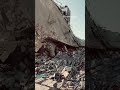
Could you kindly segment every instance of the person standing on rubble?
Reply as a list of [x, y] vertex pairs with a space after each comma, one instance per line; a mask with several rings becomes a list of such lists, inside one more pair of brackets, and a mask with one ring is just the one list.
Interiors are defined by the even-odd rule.
[[66, 4], [63, 8], [62, 6], [62, 13], [67, 23], [70, 25], [70, 18], [71, 12], [68, 6]]

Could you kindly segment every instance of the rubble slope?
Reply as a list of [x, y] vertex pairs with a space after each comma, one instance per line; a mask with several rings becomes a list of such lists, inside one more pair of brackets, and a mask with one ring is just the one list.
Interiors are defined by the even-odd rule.
[[69, 26], [66, 22], [57, 6], [52, 0], [35, 0], [35, 16], [36, 32], [35, 34], [36, 36], [35, 40], [36, 52], [40, 49], [41, 45], [42, 47], [42, 42], [47, 38], [51, 38], [53, 39], [69, 45], [71, 46], [78, 47], [78, 45], [74, 40], [74, 36]]

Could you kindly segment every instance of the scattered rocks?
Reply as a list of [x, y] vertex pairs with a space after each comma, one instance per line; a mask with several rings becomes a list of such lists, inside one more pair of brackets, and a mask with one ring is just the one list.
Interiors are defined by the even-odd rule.
[[[92, 59], [88, 58], [86, 62], [88, 66], [86, 67], [87, 77], [88, 77], [86, 81], [87, 81], [87, 86], [88, 86], [87, 89], [91, 89], [92, 87], [92, 90], [95, 90], [96, 88], [100, 88], [100, 90], [104, 90], [108, 89], [109, 90], [114, 90], [110, 88], [113, 86], [111, 85], [115, 85], [120, 86], [120, 76], [119, 78], [120, 72], [119, 73], [120, 68], [119, 67], [120, 63], [120, 59], [119, 61], [120, 57], [120, 51], [104, 50], [100, 50], [102, 51], [95, 49], [97, 50], [92, 51]], [[91, 49], [86, 55], [86, 56], [89, 55], [90, 55], [91, 51]], [[92, 83], [90, 84], [88, 85], [88, 83]]]
[[[85, 80], [84, 78], [85, 76], [85, 50], [84, 48], [80, 48], [72, 52], [63, 52], [59, 53], [59, 51], [53, 58], [49, 59], [51, 58], [46, 58], [42, 56], [36, 56], [36, 62], [40, 64], [38, 65], [39, 69], [39, 73], [36, 74], [36, 77], [41, 75], [42, 74], [46, 75], [44, 76], [46, 77], [41, 77], [46, 79], [45, 82], [46, 80], [50, 80], [57, 81], [57, 85], [59, 83], [61, 83], [61, 85], [59, 89], [62, 90], [64, 89], [61, 89], [65, 86], [67, 86], [66, 88], [68, 87], [69, 88], [71, 87], [76, 88], [74, 87], [79, 88], [84, 88], [85, 86], [85, 82], [84, 84]], [[39, 84], [42, 85], [42, 84], [44, 81]], [[69, 81], [72, 84], [68, 84]], [[51, 88], [55, 86], [50, 86]], [[44, 60], [41, 58], [45, 58]], [[50, 77], [52, 78], [47, 78]], [[37, 81], [37, 78], [36, 79]]]

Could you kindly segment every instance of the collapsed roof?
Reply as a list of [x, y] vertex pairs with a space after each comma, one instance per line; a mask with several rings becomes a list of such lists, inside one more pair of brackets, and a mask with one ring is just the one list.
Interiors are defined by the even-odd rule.
[[63, 43], [74, 47], [78, 47], [78, 44], [75, 42], [74, 37], [75, 37], [72, 31], [71, 30], [70, 26], [69, 26], [62, 15], [62, 14], [57, 6], [54, 1], [50, 0], [35, 0], [35, 23], [36, 27], [35, 36], [35, 44], [36, 50], [35, 50], [36, 52], [41, 48], [42, 44], [43, 41], [47, 38], [51, 38], [55, 40]]

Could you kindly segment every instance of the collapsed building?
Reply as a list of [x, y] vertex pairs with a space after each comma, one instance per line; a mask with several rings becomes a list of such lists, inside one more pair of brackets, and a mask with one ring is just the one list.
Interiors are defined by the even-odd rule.
[[74, 35], [70, 27], [70, 10], [68, 6], [62, 7], [63, 6], [59, 6], [52, 0], [36, 0], [35, 3], [36, 4], [35, 11], [35, 22], [36, 26], [35, 33], [35, 43], [36, 63], [36, 69], [35, 67], [36, 73], [36, 85], [35, 83], [36, 90], [44, 90], [42, 89], [49, 90], [58, 89], [63, 90], [68, 88], [70, 90], [78, 90], [85, 87], [85, 62], [85, 55], [84, 42], [79, 39], [76, 37]]
[[[35, 31], [34, 26], [34, 17], [35, 17], [33, 12], [35, 12], [30, 8], [34, 8], [34, 1], [26, 0], [26, 2], [23, 1], [25, 0], [1, 0], [0, 3], [0, 90], [18, 90], [26, 88], [27, 90], [30, 89], [34, 89], [34, 53], [31, 52], [34, 52], [34, 29]], [[30, 2], [29, 4], [28, 6], [28, 2]]]
[[50, 44], [52, 50], [55, 50], [55, 47], [58, 46], [62, 47], [66, 46], [67, 47], [71, 47], [76, 48], [80, 46], [80, 44], [79, 46], [73, 33], [74, 32], [72, 32], [70, 27], [63, 17], [63, 16], [60, 10], [59, 9], [61, 8], [57, 7], [57, 6], [54, 1], [48, 0], [37, 0], [36, 3], [36, 11], [35, 16], [36, 14], [35, 18], [36, 20], [35, 24], [36, 22], [35, 40], [36, 52], [39, 52], [40, 48], [46, 46], [45, 44], [49, 43], [49, 46]]

